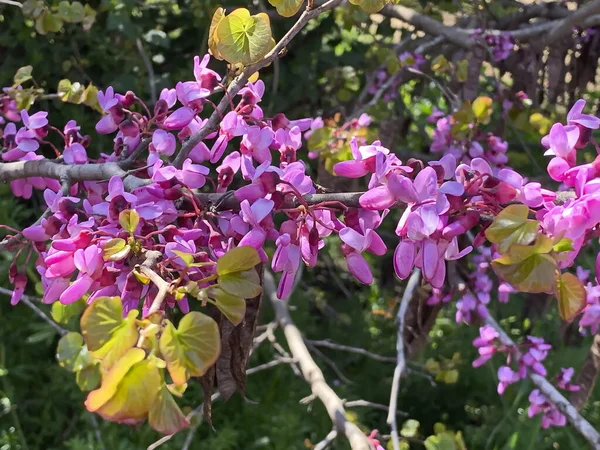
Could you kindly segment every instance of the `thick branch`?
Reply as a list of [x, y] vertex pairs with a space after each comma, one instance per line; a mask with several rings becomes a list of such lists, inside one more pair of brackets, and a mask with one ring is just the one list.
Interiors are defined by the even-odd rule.
[[370, 450], [371, 447], [366, 437], [357, 426], [346, 418], [343, 402], [326, 382], [322, 372], [314, 361], [307, 348], [300, 332], [292, 320], [286, 300], [277, 299], [274, 279], [270, 272], [266, 272], [264, 276], [264, 290], [272, 305], [278, 321], [282, 328], [294, 359], [298, 362], [305, 380], [309, 383], [313, 394], [323, 403], [338, 433], [346, 436], [353, 450]]
[[[365, 192], [351, 192], [347, 193], [309, 194], [302, 196], [307, 205], [313, 206], [325, 202], [336, 202], [341, 203], [347, 207], [360, 207], [359, 198]], [[240, 201], [229, 193], [224, 194], [214, 193], [200, 193], [196, 195], [201, 205], [214, 206], [219, 210], [228, 210], [233, 209], [235, 210], [240, 208]], [[285, 202], [278, 207], [278, 209], [292, 209], [296, 208], [302, 204], [297, 198], [288, 198]]]
[[[571, 425], [579, 431], [591, 445], [595, 449], [600, 449], [600, 434], [556, 388], [545, 378], [537, 374], [532, 373], [528, 375], [540, 391], [560, 412], [566, 416]], [[506, 345], [511, 346], [515, 345], [514, 341], [507, 335], [494, 318], [488, 315], [486, 323], [491, 326], [499, 333], [501, 342]]]
[[230, 104], [229, 99], [233, 97], [245, 86], [248, 81], [249, 77], [281, 56], [286, 47], [291, 41], [306, 25], [311, 19], [340, 5], [345, 0], [330, 0], [322, 5], [310, 10], [305, 10], [296, 22], [285, 35], [265, 57], [258, 62], [247, 67], [231, 84], [215, 110], [201, 129], [190, 137], [181, 148], [174, 161], [175, 167], [181, 167], [191, 150], [208, 135], [212, 132], [217, 129], [218, 124]]
[[544, 36], [537, 45], [540, 49], [544, 48], [566, 36], [570, 35], [573, 31], [573, 27], [582, 24], [585, 20], [587, 18], [596, 14], [600, 13], [600, 0], [595, 0], [580, 7], [570, 15], [561, 20], [552, 28], [551, 32], [544, 35]]

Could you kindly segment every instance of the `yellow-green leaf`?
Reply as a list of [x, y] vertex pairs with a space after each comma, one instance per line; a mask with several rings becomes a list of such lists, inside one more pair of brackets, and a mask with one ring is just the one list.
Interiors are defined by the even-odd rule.
[[[528, 251], [518, 244], [514, 244], [511, 248], [512, 255], [508, 253], [497, 259], [492, 262], [492, 267], [495, 273], [502, 279], [510, 284], [517, 289], [523, 292], [534, 293], [551, 292], [553, 289], [555, 274], [557, 267], [557, 263], [555, 259], [547, 253], [539, 253]], [[513, 252], [516, 249], [520, 250], [518, 255]]]
[[168, 319], [159, 341], [159, 347], [162, 357], [166, 361], [168, 371], [175, 384], [185, 384], [190, 376], [202, 376], [216, 361], [220, 353], [220, 336], [217, 323], [210, 317], [198, 312], [191, 312], [182, 317], [177, 330]]
[[572, 239], [568, 238], [563, 238], [553, 245], [553, 251], [560, 253], [565, 252], [569, 252], [574, 250], [573, 243]]
[[73, 317], [80, 314], [86, 306], [85, 300], [81, 299], [69, 304], [63, 304], [60, 302], [55, 302], [52, 304], [51, 313], [52, 317], [56, 322], [61, 323], [67, 323]]
[[476, 98], [473, 102], [472, 107], [475, 117], [479, 123], [484, 124], [488, 124], [491, 118], [493, 110], [493, 100], [489, 97], [485, 96], [481, 96]]
[[58, 344], [56, 357], [60, 366], [71, 372], [77, 372], [93, 364], [93, 359], [84, 343], [82, 336], [76, 332], [70, 332], [61, 337]]
[[225, 10], [220, 6], [215, 12], [212, 18], [209, 30], [208, 45], [209, 50], [212, 55], [216, 58], [221, 60], [225, 58], [219, 53], [217, 45], [219, 41], [217, 33], [217, 28], [222, 20], [225, 16]]
[[119, 222], [123, 229], [131, 234], [133, 234], [137, 228], [139, 224], [140, 218], [139, 214], [134, 210], [129, 209], [122, 211], [119, 215]]
[[244, 246], [238, 247], [232, 249], [220, 258], [217, 263], [217, 274], [220, 276], [226, 275], [232, 273], [243, 272], [251, 269], [260, 263], [260, 257], [257, 250], [255, 248], [248, 246]]
[[304, 0], [269, 0], [269, 2], [272, 6], [276, 7], [278, 14], [284, 17], [291, 17], [295, 15], [299, 10], [303, 4]]
[[[146, 355], [142, 349], [131, 349], [115, 366], [108, 374], [100, 388], [90, 393], [86, 401], [86, 405], [89, 411], [97, 413], [107, 420], [132, 424], [139, 423], [145, 419], [163, 384], [161, 375], [154, 359], [140, 359]], [[112, 379], [111, 377], [113, 371], [118, 371]], [[123, 367], [119, 366], [124, 358]], [[130, 352], [137, 352], [130, 357]]]
[[137, 310], [131, 310], [125, 320], [123, 316], [122, 305], [120, 297], [99, 297], [85, 311], [81, 319], [81, 330], [88, 348], [94, 357], [102, 360], [102, 367], [107, 370], [132, 347], [136, 344], [139, 334], [135, 318], [139, 315]]
[[417, 436], [420, 425], [419, 421], [412, 419], [410, 419], [403, 423], [400, 433], [401, 436], [406, 437], [412, 438]]
[[159, 432], [166, 435], [175, 433], [187, 427], [190, 423], [177, 404], [167, 387], [163, 386], [158, 393], [149, 411], [148, 418], [150, 426]]
[[219, 286], [225, 291], [234, 296], [245, 298], [253, 298], [259, 295], [262, 291], [258, 274], [255, 269], [251, 269], [243, 272], [224, 274], [226, 275], [219, 276], [218, 281]]
[[218, 287], [211, 289], [211, 296], [215, 301], [218, 308], [234, 325], [238, 325], [244, 318], [246, 309], [246, 302], [244, 298], [231, 294]]
[[462, 83], [466, 82], [467, 78], [467, 74], [468, 62], [466, 59], [465, 59], [458, 61], [456, 64], [456, 80]]
[[125, 258], [130, 254], [131, 248], [124, 239], [120, 238], [114, 238], [106, 242], [103, 249], [103, 257], [105, 261], [119, 261]]
[[431, 63], [431, 69], [436, 72], [446, 72], [450, 70], [451, 66], [449, 62], [444, 55], [439, 55], [433, 59]]
[[101, 379], [100, 365], [97, 362], [84, 368], [76, 372], [76, 382], [81, 391], [87, 392], [97, 388], [100, 383]]
[[252, 16], [246, 8], [238, 8], [228, 15], [222, 18], [216, 27], [216, 36], [215, 40], [218, 54], [231, 64], [235, 64], [240, 63], [244, 65], [249, 65], [257, 62], [274, 47], [268, 14], [262, 13]]
[[586, 291], [584, 286], [580, 279], [571, 273], [563, 273], [557, 279], [555, 293], [558, 300], [558, 306], [560, 315], [563, 320], [571, 321], [582, 311], [586, 304]]
[[63, 25], [63, 21], [58, 14], [54, 14], [48, 11], [45, 11], [36, 19], [35, 24], [35, 29], [39, 34], [44, 35], [50, 32], [57, 32], [61, 30]]
[[14, 76], [13, 81], [13, 89], [20, 85], [29, 80], [32, 79], [32, 73], [33, 67], [30, 65], [24, 66], [18, 69]]
[[498, 244], [498, 249], [500, 253], [505, 253], [513, 243], [526, 245], [532, 243], [536, 237], [539, 225], [537, 221], [528, 219], [529, 209], [526, 205], [509, 205], [500, 212], [485, 232], [485, 236], [490, 242]]
[[173, 254], [174, 253], [181, 258], [186, 266], [189, 267], [193, 264], [194, 260], [194, 256], [190, 254], [182, 251], [177, 250], [173, 250]]
[[371, 14], [379, 12], [385, 6], [390, 3], [391, 0], [350, 0], [350, 3], [359, 6], [366, 12]]

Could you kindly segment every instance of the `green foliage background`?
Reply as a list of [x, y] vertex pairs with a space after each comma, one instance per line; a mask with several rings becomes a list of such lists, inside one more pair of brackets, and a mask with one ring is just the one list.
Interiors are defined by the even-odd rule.
[[[98, 13], [90, 32], [69, 23], [59, 32], [39, 36], [17, 8], [0, 4], [0, 85], [9, 85], [17, 68], [32, 64], [36, 82], [51, 94], [62, 78], [93, 84], [101, 88], [111, 85], [119, 92], [133, 90], [143, 98], [149, 99], [148, 74], [136, 45], [138, 38], [153, 62], [157, 90], [192, 77], [192, 56], [205, 53], [210, 16], [221, 0], [168, 1], [164, 0], [126, 1], [107, 0], [89, 3]], [[511, 387], [502, 398], [495, 393], [498, 360], [477, 370], [470, 367], [476, 352], [470, 345], [478, 329], [454, 323], [454, 306], [447, 306], [438, 317], [426, 348], [414, 358], [401, 387], [400, 409], [410, 418], [420, 422], [418, 433], [407, 441], [412, 449], [422, 449], [424, 438], [434, 433], [434, 425], [440, 421], [450, 430], [461, 431], [468, 449], [576, 449], [586, 446], [570, 427], [541, 431], [539, 420], [526, 418], [527, 397], [532, 387], [524, 383]], [[98, 422], [98, 430], [83, 406], [85, 394], [79, 391], [72, 375], [55, 364], [56, 333], [25, 306], [11, 307], [6, 296], [0, 300], [0, 449], [58, 450], [143, 449], [160, 437], [148, 427]], [[293, 118], [348, 112], [364, 84], [364, 76], [388, 55], [392, 30], [388, 20], [379, 25], [375, 34], [364, 26], [366, 14], [354, 8], [320, 18], [295, 40], [284, 59], [263, 72], [267, 93], [264, 103], [267, 116], [280, 111]], [[214, 432], [205, 423], [198, 428], [190, 449], [231, 450], [241, 449], [298, 450], [310, 448], [331, 430], [331, 422], [319, 401], [306, 405], [298, 401], [311, 393], [306, 383], [295, 376], [288, 366], [282, 365], [249, 377], [247, 397], [256, 403], [245, 403], [240, 396], [214, 404]], [[395, 355], [395, 333], [393, 317], [375, 313], [386, 310], [401, 291], [389, 259], [374, 260], [377, 284], [369, 287], [359, 286], [346, 272], [334, 241], [330, 243], [318, 267], [305, 273], [302, 284], [292, 300], [294, 318], [307, 337], [362, 347], [383, 355]], [[560, 323], [552, 300], [538, 298], [534, 307], [525, 298], [513, 297], [509, 305], [491, 307], [516, 339], [526, 334], [544, 335], [555, 347], [547, 367], [553, 376], [563, 366], [579, 367], [589, 346], [589, 338], [581, 338], [575, 330]], [[377, 362], [358, 355], [322, 349], [352, 383], [344, 383], [323, 358], [316, 358], [341, 398], [387, 404], [394, 364]], [[410, 85], [402, 87], [403, 108], [412, 115], [415, 124], [397, 139], [398, 148], [417, 151], [429, 145], [420, 130], [433, 106], [444, 106], [435, 85]], [[16, 227], [24, 227], [39, 216], [40, 198], [25, 202], [13, 199], [7, 186], [0, 186], [0, 223]], [[59, 127], [74, 117], [86, 130], [92, 130], [98, 116], [92, 110], [54, 100], [38, 102], [34, 107], [52, 111], [51, 123]], [[512, 164], [534, 173], [532, 159], [543, 165], [538, 135], [523, 132], [510, 138]], [[352, 418], [367, 432], [374, 428], [386, 433], [385, 412], [369, 408], [351, 409]], [[600, 426], [600, 403], [596, 392], [584, 411], [595, 426]], [[433, 386], [427, 371], [436, 361], [450, 372]], [[265, 343], [251, 361], [252, 366], [273, 360], [273, 350]], [[393, 104], [381, 104], [371, 111], [379, 121], [398, 112]], [[6, 277], [12, 254], [0, 254], [0, 286], [9, 287]], [[192, 384], [187, 406], [193, 408], [202, 401], [201, 388]], [[185, 431], [160, 447], [180, 450], [187, 435]], [[279, 37], [291, 25], [291, 20], [273, 19], [274, 34]], [[263, 304], [261, 324], [273, 319], [269, 306]], [[100, 138], [92, 144], [97, 153], [111, 142]], [[229, 0], [226, 6], [249, 6], [249, 2]], [[347, 449], [346, 444], [340, 440], [332, 448]], [[76, 320], [66, 326], [76, 330]], [[29, 277], [36, 279], [33, 266]]]

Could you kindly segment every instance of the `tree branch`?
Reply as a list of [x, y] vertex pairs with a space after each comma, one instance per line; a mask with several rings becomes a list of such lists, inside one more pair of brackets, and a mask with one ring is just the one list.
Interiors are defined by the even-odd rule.
[[400, 450], [397, 422], [397, 401], [401, 376], [406, 366], [404, 350], [404, 333], [405, 317], [414, 292], [418, 285], [420, 280], [420, 270], [415, 268], [412, 274], [408, 281], [400, 303], [396, 319], [397, 325], [397, 363], [394, 371], [387, 422], [391, 427], [391, 439], [393, 444], [394, 450]]
[[[23, 295], [20, 301], [26, 305], [31, 309], [43, 320], [56, 330], [58, 334], [62, 336], [68, 333], [69, 331], [63, 328], [39, 308], [35, 304], [36, 300], [34, 298], [27, 295]], [[0, 293], [10, 296], [12, 296], [13, 292], [12, 290], [7, 289], [0, 287]]]
[[[572, 426], [578, 430], [594, 449], [600, 449], [600, 434], [556, 388], [545, 378], [535, 373], [530, 373], [529, 377], [541, 392], [561, 413], [565, 415]], [[489, 314], [486, 319], [486, 323], [494, 328], [499, 334], [501, 342], [505, 345], [513, 347], [515, 343], [504, 331], [500, 325]]]
[[217, 108], [211, 115], [205, 125], [188, 139], [179, 151], [173, 163], [177, 167], [181, 167], [191, 150], [210, 133], [217, 129], [218, 124], [225, 112], [229, 106], [229, 99], [233, 97], [245, 86], [248, 81], [249, 77], [281, 56], [285, 48], [291, 41], [306, 25], [311, 19], [340, 5], [345, 0], [329, 0], [322, 5], [309, 10], [306, 8], [297, 21], [271, 51], [264, 56], [260, 61], [245, 68], [241, 75], [235, 78], [228, 88], [226, 93], [218, 104]]
[[300, 332], [292, 320], [286, 300], [279, 300], [276, 296], [276, 291], [274, 279], [271, 273], [267, 271], [264, 276], [264, 292], [271, 302], [278, 321], [282, 328], [294, 359], [298, 361], [300, 368], [305, 379], [309, 384], [314, 395], [319, 398], [326, 408], [331, 419], [338, 433], [346, 436], [353, 450], [369, 450], [371, 447], [366, 437], [354, 423], [348, 421], [342, 400], [337, 395], [326, 382], [322, 372], [314, 361], [307, 348]]
[[558, 22], [549, 33], [545, 34], [537, 45], [539, 49], [542, 49], [557, 41], [573, 32], [573, 27], [585, 22], [585, 19], [596, 14], [600, 13], [600, 0], [595, 0], [580, 7], [571, 14]]

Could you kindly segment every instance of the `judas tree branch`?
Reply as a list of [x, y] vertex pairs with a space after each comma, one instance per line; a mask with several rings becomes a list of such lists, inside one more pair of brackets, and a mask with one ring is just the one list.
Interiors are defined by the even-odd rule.
[[344, 0], [330, 0], [319, 6], [312, 9], [306, 9], [301, 15], [296, 22], [281, 39], [270, 52], [267, 53], [261, 60], [254, 64], [247, 66], [244, 70], [231, 84], [228, 88], [226, 93], [218, 104], [217, 108], [211, 115], [203, 127], [189, 138], [184, 144], [176, 156], [174, 163], [176, 167], [180, 168], [189, 154], [194, 147], [211, 133], [217, 129], [219, 123], [225, 112], [230, 105], [230, 99], [234, 97], [246, 84], [251, 76], [261, 69], [267, 66], [282, 55], [286, 47], [292, 40], [308, 23], [312, 19], [327, 11], [339, 6]]
[[540, 49], [542, 49], [559, 40], [571, 34], [574, 26], [581, 25], [587, 18], [600, 13], [600, 0], [595, 0], [580, 7], [570, 15], [561, 20], [552, 28], [551, 32], [547, 33], [537, 44]]
[[[593, 449], [600, 449], [600, 434], [556, 388], [545, 378], [537, 374], [531, 373], [529, 377], [541, 392], [561, 413], [565, 415], [572, 426], [578, 430], [591, 445]], [[513, 340], [507, 335], [494, 318], [488, 315], [486, 323], [494, 328], [499, 334], [501, 342], [505, 345], [510, 346], [516, 346]]]
[[287, 300], [279, 300], [276, 296], [276, 291], [274, 279], [271, 273], [267, 271], [264, 276], [264, 290], [272, 305], [287, 341], [294, 360], [298, 361], [302, 374], [310, 386], [314, 396], [320, 399], [326, 408], [338, 434], [343, 435], [347, 438], [353, 450], [372, 450], [366, 437], [357, 426], [346, 418], [346, 413], [342, 399], [335, 393], [327, 383], [321, 370], [312, 358], [299, 330], [293, 321], [289, 312]]

